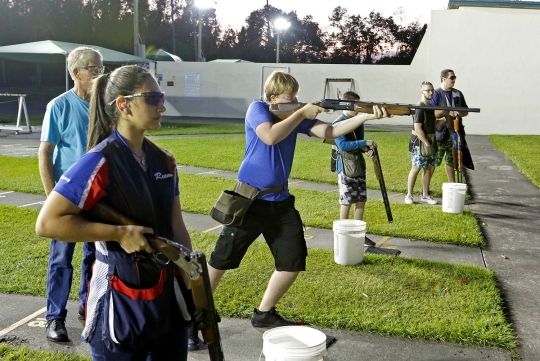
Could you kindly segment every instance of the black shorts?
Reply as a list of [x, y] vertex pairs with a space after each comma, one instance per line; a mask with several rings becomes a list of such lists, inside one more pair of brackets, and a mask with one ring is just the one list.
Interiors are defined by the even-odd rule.
[[275, 202], [256, 200], [252, 203], [241, 225], [237, 227], [224, 227], [212, 253], [209, 262], [212, 267], [221, 270], [238, 268], [250, 245], [262, 234], [274, 258], [276, 270], [292, 272], [305, 271], [307, 251], [302, 222], [299, 212], [294, 207], [295, 198], [291, 195], [287, 200], [280, 202]]

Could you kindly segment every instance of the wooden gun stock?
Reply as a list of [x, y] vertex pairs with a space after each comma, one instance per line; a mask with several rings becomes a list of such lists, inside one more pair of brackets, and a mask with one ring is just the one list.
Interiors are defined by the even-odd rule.
[[191, 289], [195, 305], [197, 309], [205, 309], [205, 321], [204, 319], [205, 326], [201, 331], [205, 344], [208, 345], [208, 349], [211, 361], [223, 361], [224, 358], [219, 329], [217, 321], [217, 315], [214, 304], [212, 292], [209, 279], [206, 258], [203, 252], [193, 252], [192, 257], [197, 263], [201, 265], [202, 271], [201, 277], [199, 279], [191, 281]]
[[[431, 106], [412, 104], [375, 102], [363, 101], [354, 101], [335, 99], [322, 99], [317, 105], [329, 111], [338, 110], [348, 110], [371, 114], [373, 113], [373, 106], [377, 105], [381, 108], [385, 108], [389, 115], [412, 115], [416, 109], [438, 110], [449, 111], [480, 112], [480, 108], [469, 108], [449, 107]], [[279, 103], [277, 104], [270, 104], [270, 110], [274, 116], [280, 120], [284, 120], [296, 111], [306, 105], [306, 103]]]
[[463, 183], [463, 176], [462, 163], [463, 165], [462, 156], [462, 142], [460, 130], [460, 124], [461, 120], [459, 116], [456, 116], [453, 120], [453, 126], [456, 136], [457, 143], [455, 148], [453, 148], [454, 156], [454, 168], [457, 173], [457, 182]]
[[269, 104], [269, 108], [275, 119], [275, 122], [278, 122], [287, 118], [292, 115], [295, 111], [303, 107], [308, 103], [301, 103], [295, 102], [297, 103], [273, 103]]

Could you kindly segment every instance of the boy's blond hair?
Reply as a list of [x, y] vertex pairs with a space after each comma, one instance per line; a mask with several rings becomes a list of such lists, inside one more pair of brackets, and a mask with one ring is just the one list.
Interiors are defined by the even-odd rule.
[[270, 102], [272, 95], [277, 96], [281, 94], [297, 94], [299, 89], [299, 85], [296, 79], [291, 75], [287, 73], [280, 71], [274, 71], [268, 78], [265, 83], [264, 87], [265, 97], [265, 101]]
[[346, 91], [348, 92], [343, 93], [342, 99], [345, 100], [356, 101], [360, 100], [360, 96], [355, 92], [351, 91]]

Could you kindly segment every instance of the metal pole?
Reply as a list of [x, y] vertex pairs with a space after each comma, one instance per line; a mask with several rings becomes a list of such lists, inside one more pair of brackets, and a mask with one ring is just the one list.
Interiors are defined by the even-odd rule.
[[276, 63], [279, 63], [279, 29], [276, 30], [277, 34], [276, 51]]
[[66, 93], [69, 89], [69, 83], [68, 76], [69, 72], [68, 65], [68, 54], [66, 54], [65, 59], [66, 70], [65, 77], [66, 89]]
[[267, 0], [266, 3], [266, 11], [267, 29], [267, 47], [270, 39], [270, 27], [269, 10], [269, 1]]
[[138, 0], [134, 0], [134, 54], [135, 56], [139, 56], [138, 51], [139, 37], [138, 18]]
[[172, 51], [176, 56], [175, 47], [175, 36], [174, 17], [174, 9], [173, 0], [171, 0], [171, 18], [172, 36]]
[[197, 57], [197, 61], [200, 62], [202, 61], [202, 21], [201, 10], [199, 7], [198, 12], [199, 10], [198, 23], [198, 40]]

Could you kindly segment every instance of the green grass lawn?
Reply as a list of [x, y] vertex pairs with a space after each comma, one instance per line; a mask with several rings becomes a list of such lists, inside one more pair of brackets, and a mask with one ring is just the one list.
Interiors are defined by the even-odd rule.
[[498, 150], [502, 152], [515, 164], [517, 168], [539, 188], [540, 188], [540, 167], [538, 167], [538, 161], [540, 158], [540, 136], [536, 135], [490, 135], [488, 138]]
[[[387, 222], [386, 215], [382, 201], [372, 199], [368, 199], [364, 219], [367, 223], [368, 232], [374, 234], [404, 238], [412, 238], [431, 242], [471, 246], [483, 246], [484, 242], [481, 232], [474, 214], [467, 210], [460, 214], [443, 213], [439, 207], [431, 207], [419, 205], [391, 204], [394, 221], [391, 225]], [[234, 180], [225, 178], [180, 173], [182, 200], [183, 209], [188, 212], [202, 214], [208, 214], [222, 190], [234, 187]], [[333, 220], [339, 219], [338, 194], [308, 190], [291, 187], [293, 193], [297, 199], [297, 207], [301, 214], [305, 225], [311, 227], [331, 229]], [[17, 158], [8, 156], [0, 156], [1, 169], [10, 169], [8, 173], [0, 169], [0, 189], [37, 194], [44, 194], [39, 177], [36, 157]], [[215, 158], [212, 164], [219, 164], [219, 159]]]
[[[431, 242], [471, 246], [484, 246], [484, 241], [477, 220], [473, 213], [467, 210], [460, 214], [443, 213], [439, 207], [431, 207], [419, 205], [391, 204], [394, 221], [391, 225], [387, 220], [383, 202], [379, 200], [368, 199], [364, 216], [368, 232], [374, 234], [404, 238], [412, 238]], [[187, 174], [180, 174], [180, 182], [182, 205], [183, 210], [193, 213], [209, 214], [211, 208], [223, 189], [232, 189], [236, 180], [216, 177]], [[338, 194], [295, 188], [291, 187], [291, 192], [296, 196], [296, 206], [299, 211], [306, 226], [319, 228], [332, 229], [332, 222], [339, 218]]]
[[[0, 115], [0, 125], [11, 125], [15, 126], [17, 121], [17, 115], [16, 113], [12, 115]], [[31, 126], [41, 126], [42, 124], [43, 119], [43, 115], [38, 115], [40, 116], [29, 116], [28, 118]], [[20, 123], [21, 126], [26, 126], [26, 120], [24, 116], [24, 113], [22, 113]]]
[[[245, 130], [244, 124], [200, 124], [192, 123], [172, 122], [162, 122], [160, 129], [148, 132], [149, 136], [182, 135], [205, 134], [243, 134]], [[11, 115], [0, 115], [0, 125], [16, 125], [17, 114]], [[29, 116], [29, 121], [31, 126], [41, 126], [42, 124], [44, 115], [37, 115], [35, 116]], [[21, 125], [26, 127], [26, 121], [23, 113], [21, 120]]]
[[[156, 142], [176, 155], [178, 164], [220, 169], [231, 171], [237, 171], [243, 158], [245, 146], [245, 136], [237, 137], [218, 137], [204, 138], [158, 139]], [[406, 193], [407, 189], [407, 179], [411, 166], [410, 154], [408, 150], [409, 133], [368, 132], [364, 138], [375, 140], [379, 147], [379, 154], [387, 191]], [[331, 147], [320, 140], [310, 140], [298, 139], [291, 178], [322, 183], [337, 184], [337, 174], [330, 172], [330, 157]], [[442, 197], [442, 183], [447, 181], [446, 174], [442, 168], [438, 168], [435, 172], [431, 182], [431, 194], [436, 197]], [[371, 160], [366, 157], [367, 171], [367, 189], [380, 189], [379, 184], [375, 177]], [[419, 194], [421, 190], [421, 180], [419, 175], [415, 189], [415, 194]]]
[[[511, 350], [516, 347], [515, 335], [509, 323], [505, 319], [502, 304], [493, 271], [478, 267], [400, 258], [393, 259], [387, 256], [366, 254], [362, 264], [354, 266], [339, 266], [333, 260], [333, 252], [319, 249], [309, 249], [307, 272], [303, 272], [278, 306], [285, 316], [302, 319], [316, 326], [415, 338], [430, 339], [470, 345], [493, 346]], [[0, 222], [0, 248], [5, 256], [0, 259], [0, 292], [44, 296], [49, 240], [35, 236], [34, 226], [38, 210], [0, 205], [0, 218], [17, 220], [15, 228], [14, 222]], [[240, 268], [226, 273], [215, 295], [216, 305], [221, 315], [229, 317], [248, 318], [262, 296], [266, 282], [273, 269], [272, 257], [267, 247], [261, 240], [251, 247]], [[190, 231], [195, 249], [210, 253], [217, 236], [213, 234]], [[75, 252], [74, 280], [79, 279], [80, 257], [81, 252]], [[78, 284], [74, 282], [71, 297], [76, 300]]]
[[34, 361], [38, 360], [43, 361], [89, 361], [92, 359], [90, 356], [80, 355], [72, 353], [62, 352], [52, 352], [31, 350], [27, 347], [15, 347], [5, 343], [0, 343], [0, 360], [19, 361]]
[[171, 122], [162, 122], [160, 129], [148, 132], [148, 135], [153, 136], [176, 135], [208, 134], [242, 134], [245, 132], [245, 128], [244, 124], [199, 124], [193, 123]]
[[16, 157], [0, 155], [0, 189], [35, 194], [45, 194], [43, 188], [40, 177], [38, 166], [38, 157]]

